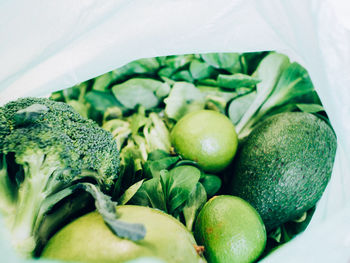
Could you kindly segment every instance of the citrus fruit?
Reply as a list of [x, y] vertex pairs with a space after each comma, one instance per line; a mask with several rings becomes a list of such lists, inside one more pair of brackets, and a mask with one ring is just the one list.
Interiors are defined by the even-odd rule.
[[266, 243], [266, 231], [263, 223], [259, 215], [251, 205], [239, 197], [224, 195], [220, 195], [212, 198], [206, 203], [200, 212], [196, 220], [195, 227], [195, 237], [198, 243], [204, 246], [205, 251], [205, 255], [208, 261], [212, 263], [246, 263], [255, 261], [263, 251]]
[[205, 171], [214, 173], [219, 172], [226, 168], [232, 161], [237, 149], [238, 141], [236, 131], [232, 123], [224, 114], [211, 110], [199, 110], [186, 115], [177, 122], [171, 132], [171, 142], [176, 152], [184, 158], [197, 162], [200, 167]]
[[195, 241], [192, 234], [177, 220], [161, 211], [147, 207], [127, 205], [127, 206], [117, 206], [117, 212], [121, 220], [126, 222], [141, 223], [145, 225], [147, 233], [144, 239], [136, 242], [120, 238], [113, 234], [104, 222], [101, 216], [96, 212], [92, 212], [81, 217], [64, 227], [51, 238], [42, 253], [42, 257], [46, 258], [80, 262], [93, 262], [104, 263], [113, 262], [115, 263], [124, 262], [141, 257], [156, 258], [165, 262], [205, 262], [197, 253], [195, 247]]

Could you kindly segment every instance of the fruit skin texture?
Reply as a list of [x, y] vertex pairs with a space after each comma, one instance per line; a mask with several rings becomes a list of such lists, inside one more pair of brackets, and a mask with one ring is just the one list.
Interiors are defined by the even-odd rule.
[[242, 144], [235, 158], [232, 175], [231, 194], [239, 196], [249, 202], [260, 214], [268, 231], [286, 222], [301, 216], [304, 212], [313, 207], [320, 198], [326, 187], [331, 175], [336, 149], [336, 138], [334, 132], [324, 121], [309, 113], [292, 112], [275, 115], [267, 119], [255, 128]]
[[219, 172], [226, 168], [232, 161], [237, 149], [238, 141], [234, 125], [232, 123], [224, 114], [211, 110], [199, 110], [186, 115], [177, 122], [171, 132], [171, 142], [176, 152], [182, 156], [183, 158], [198, 162], [200, 167], [207, 172]]
[[196, 221], [194, 234], [197, 241], [200, 245], [204, 245], [205, 249], [205, 255], [209, 263], [246, 263], [255, 261], [263, 251], [266, 243], [266, 233], [264, 225], [259, 215], [254, 208], [241, 198], [227, 195], [215, 196], [207, 202], [202, 209], [199, 214]]
[[63, 260], [81, 262], [101, 262], [105, 263], [112, 262], [116, 263], [123, 262], [141, 257], [147, 257], [158, 258], [166, 262], [205, 262], [205, 260], [199, 257], [194, 246], [196, 244], [192, 235], [180, 222], [168, 215], [158, 210], [146, 207], [126, 205], [116, 207], [121, 220], [128, 222], [142, 222], [145, 226], [147, 231], [145, 239], [140, 241], [135, 242], [115, 236], [105, 224], [101, 216], [96, 212], [90, 213], [79, 218], [63, 228], [50, 239], [47, 245], [43, 250], [42, 257], [46, 258]]

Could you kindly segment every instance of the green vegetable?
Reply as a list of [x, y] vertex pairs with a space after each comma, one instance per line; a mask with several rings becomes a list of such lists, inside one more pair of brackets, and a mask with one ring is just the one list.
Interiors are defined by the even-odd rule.
[[169, 84], [165, 83], [151, 79], [134, 78], [127, 81], [112, 87], [113, 93], [118, 100], [126, 107], [130, 109], [135, 109], [137, 105], [140, 105], [147, 109], [149, 109], [158, 105], [161, 98], [165, 97], [169, 93], [170, 89]]
[[203, 207], [207, 200], [207, 194], [206, 190], [202, 184], [201, 183], [197, 183], [195, 187], [192, 191], [183, 209], [183, 213], [187, 229], [190, 231], [192, 230], [195, 220], [202, 207]]
[[[253, 76], [262, 81], [257, 83], [256, 96], [241, 118], [237, 117], [233, 114], [233, 121], [237, 123], [236, 128], [240, 139], [242, 139], [251, 132], [255, 125], [267, 117], [280, 112], [287, 111], [292, 111], [297, 109], [296, 103], [319, 103], [318, 98], [307, 72], [302, 66], [295, 62], [290, 64], [289, 58], [284, 55], [276, 53], [269, 53], [260, 63]], [[238, 103], [234, 101], [231, 103]]]
[[[119, 159], [119, 152], [116, 144], [111, 135], [92, 121], [82, 117], [67, 104], [46, 99], [32, 98], [24, 98], [6, 104], [0, 111], [1, 129], [2, 136], [0, 140], [1, 149], [0, 168], [0, 193], [1, 209], [12, 232], [12, 243], [23, 255], [31, 255], [39, 242], [38, 233], [47, 213], [51, 211], [55, 205], [76, 191], [86, 191], [94, 197], [96, 206], [108, 225], [117, 233], [122, 236], [137, 240], [143, 238], [145, 230], [142, 225], [128, 226], [118, 223], [113, 203], [108, 196], [101, 192], [109, 193], [118, 177]], [[51, 234], [52, 229], [48, 229], [48, 234]]]
[[237, 74], [230, 75], [222, 74], [218, 75], [217, 81], [219, 86], [222, 87], [229, 89], [235, 89], [243, 87], [247, 87], [249, 88], [254, 87], [258, 82], [259, 84], [260, 80], [251, 76], [239, 73], [235, 73]]
[[165, 112], [168, 117], [177, 120], [181, 119], [185, 115], [191, 112], [198, 110], [203, 109], [205, 102], [203, 94], [192, 84], [184, 82], [176, 82], [172, 88], [168, 97], [164, 101], [165, 105]]
[[178, 216], [180, 208], [184, 205], [200, 178], [200, 170], [194, 167], [188, 165], [184, 165], [171, 169], [170, 171], [162, 170], [159, 177], [155, 177], [145, 182], [134, 196], [131, 201], [134, 204], [147, 205], [151, 207], [157, 208], [175, 216]]
[[278, 114], [267, 119], [254, 129], [242, 144], [237, 154], [232, 172], [231, 194], [241, 197], [250, 203], [260, 214], [268, 230], [275, 228], [286, 222], [297, 218], [314, 206], [321, 196], [330, 178], [336, 151], [336, 138], [331, 128], [322, 120], [309, 113], [292, 112]]
[[224, 69], [230, 72], [231, 73], [235, 73], [241, 70], [240, 66], [241, 67], [239, 59], [240, 58], [240, 54], [236, 53], [209, 53], [207, 54], [202, 54], [201, 56], [204, 61], [209, 65], [215, 68]]

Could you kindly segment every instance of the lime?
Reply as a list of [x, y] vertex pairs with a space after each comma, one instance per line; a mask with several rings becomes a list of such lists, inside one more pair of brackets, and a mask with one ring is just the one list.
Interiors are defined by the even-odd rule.
[[221, 171], [229, 165], [233, 159], [237, 149], [238, 141], [236, 131], [232, 123], [224, 114], [211, 110], [201, 110], [187, 114], [177, 122], [171, 132], [171, 142], [176, 152], [184, 158], [197, 162], [204, 171], [216, 173]]
[[205, 255], [208, 261], [212, 263], [246, 263], [255, 261], [263, 251], [266, 243], [266, 232], [265, 227], [259, 215], [251, 205], [239, 197], [224, 195], [211, 198], [204, 206], [197, 217], [195, 225], [195, 237], [198, 243], [204, 246], [205, 251]]
[[165, 262], [205, 262], [197, 253], [195, 247], [195, 241], [192, 234], [178, 221], [174, 218], [158, 210], [146, 207], [129, 205], [127, 206], [118, 206], [117, 211], [121, 221], [144, 223], [147, 232], [144, 240], [135, 242], [125, 239], [120, 238], [113, 234], [104, 222], [101, 216], [96, 212], [90, 213], [81, 217], [64, 227], [51, 238], [42, 253], [42, 257], [46, 258], [70, 261], [83, 262], [101, 262], [105, 263], [112, 262], [116, 263], [123, 262], [142, 257], [151, 258], [155, 258]]

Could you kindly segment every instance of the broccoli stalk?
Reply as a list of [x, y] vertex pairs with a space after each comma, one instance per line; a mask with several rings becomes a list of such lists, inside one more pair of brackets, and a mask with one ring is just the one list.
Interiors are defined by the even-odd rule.
[[7, 173], [7, 169], [6, 156], [1, 154], [0, 159], [0, 209], [7, 219], [13, 215], [15, 211], [14, 205], [15, 199], [15, 190], [14, 192], [15, 187], [13, 183], [11, 181]]
[[56, 188], [62, 183], [54, 177], [57, 176], [56, 169], [62, 167], [62, 163], [56, 153], [46, 155], [42, 152], [33, 152], [30, 148], [23, 156], [15, 161], [19, 164], [23, 164], [24, 180], [20, 185], [18, 193], [16, 208], [16, 216], [12, 228], [13, 245], [20, 251], [33, 251], [36, 245], [35, 234], [42, 219], [38, 215], [43, 203], [50, 194], [54, 193]]

